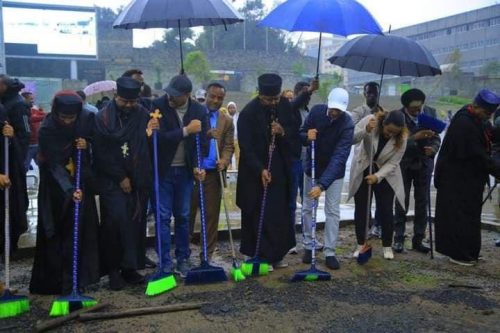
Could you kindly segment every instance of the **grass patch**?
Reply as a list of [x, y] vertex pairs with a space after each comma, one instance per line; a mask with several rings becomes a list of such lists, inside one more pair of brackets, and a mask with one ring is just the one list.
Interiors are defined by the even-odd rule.
[[403, 272], [400, 276], [401, 281], [407, 286], [412, 287], [432, 287], [436, 286], [438, 282], [437, 278], [436, 278], [432, 276], [420, 273], [408, 272]]

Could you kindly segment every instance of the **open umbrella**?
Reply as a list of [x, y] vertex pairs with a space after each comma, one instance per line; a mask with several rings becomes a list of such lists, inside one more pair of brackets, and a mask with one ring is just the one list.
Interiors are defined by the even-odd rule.
[[89, 85], [83, 89], [83, 92], [87, 95], [85, 96], [90, 96], [95, 94], [114, 91], [116, 90], [116, 82], [111, 80], [107, 80], [105, 81], [101, 81], [95, 82]]
[[316, 76], [319, 74], [319, 67], [322, 33], [329, 33], [342, 36], [347, 36], [355, 34], [382, 34], [380, 26], [374, 18], [366, 8], [355, 0], [288, 0], [271, 11], [260, 23], [260, 25], [270, 27], [291, 31], [320, 32]]
[[184, 73], [181, 28], [185, 27], [226, 25], [244, 21], [242, 16], [225, 0], [134, 0], [119, 14], [113, 25], [113, 28], [130, 29], [166, 28], [177, 28], [179, 32], [180, 53], [181, 63], [181, 73]]

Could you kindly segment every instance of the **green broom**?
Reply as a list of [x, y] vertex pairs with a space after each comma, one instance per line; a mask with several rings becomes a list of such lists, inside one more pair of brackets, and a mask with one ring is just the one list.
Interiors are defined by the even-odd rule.
[[[4, 242], [5, 248], [5, 281], [6, 287], [0, 299], [0, 318], [8, 318], [17, 316], [25, 312], [29, 311], [29, 299], [25, 296], [13, 295], [10, 290], [10, 216], [9, 207], [10, 203], [9, 196], [9, 188], [4, 188], [5, 212], [5, 238]], [[9, 141], [8, 137], [4, 137], [4, 151], [5, 175], [9, 176]]]
[[[96, 300], [90, 297], [81, 295], [78, 290], [78, 266], [79, 226], [80, 202], [75, 201], [74, 217], [73, 236], [72, 281], [72, 292], [68, 295], [57, 298], [53, 303], [49, 315], [54, 317], [67, 315], [71, 312], [84, 308], [91, 307], [97, 304]], [[80, 190], [81, 157], [82, 153], [82, 149], [77, 149], [76, 182], [75, 189]]]
[[[160, 211], [159, 184], [158, 161], [158, 149], [157, 130], [153, 130], [153, 135], [154, 178], [155, 200], [155, 219], [157, 247], [158, 256], [159, 258], [158, 271], [149, 279], [145, 293], [148, 296], [155, 296], [171, 290], [177, 286], [175, 278], [173, 274], [164, 271], [162, 255], [160, 221]], [[161, 118], [160, 110], [156, 109], [154, 113], [151, 113], [151, 117], [157, 119]]]
[[[222, 200], [226, 218], [226, 222], [230, 241], [232, 257], [232, 267], [230, 273], [231, 276], [234, 281], [237, 282], [245, 280], [246, 278], [242, 271], [237, 263], [236, 253], [235, 252], [235, 248], [232, 235], [232, 230], [231, 228], [229, 214], [225, 198], [225, 193], [224, 189], [226, 188], [226, 183], [223, 176], [223, 171], [219, 171], [220, 181], [222, 189]], [[218, 143], [215, 144], [216, 148], [217, 160], [220, 160], [220, 154], [219, 150]]]

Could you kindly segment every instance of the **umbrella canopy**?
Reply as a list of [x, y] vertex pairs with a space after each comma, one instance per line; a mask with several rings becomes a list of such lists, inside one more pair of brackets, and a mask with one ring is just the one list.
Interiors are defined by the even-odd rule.
[[271, 11], [260, 23], [259, 25], [291, 31], [320, 32], [316, 73], [318, 78], [321, 47], [321, 41], [322, 33], [329, 33], [342, 36], [346, 36], [354, 34], [382, 34], [381, 27], [367, 9], [355, 0], [288, 0]]
[[177, 28], [179, 32], [181, 63], [181, 73], [184, 73], [183, 62], [181, 28], [186, 27], [205, 26], [224, 25], [231, 24], [243, 21], [243, 17], [225, 0], [133, 0], [119, 15], [113, 24], [113, 28], [132, 29], [165, 28]]
[[95, 82], [89, 85], [83, 89], [83, 92], [88, 96], [90, 96], [98, 93], [109, 92], [116, 90], [116, 81], [107, 80], [105, 81], [101, 81]]
[[428, 76], [433, 76], [441, 74], [440, 66], [430, 52], [423, 46], [409, 38], [391, 35], [368, 35], [355, 38], [345, 43], [328, 61], [333, 64], [341, 67], [363, 72], [368, 72], [380, 74], [390, 74], [400, 76], [411, 76], [415, 77]]
[[362, 5], [356, 1], [352, 0], [288, 0], [277, 7], [264, 18], [260, 24], [264, 26], [282, 29], [289, 31], [302, 31], [328, 33], [342, 36], [346, 36], [354, 34], [382, 34], [381, 27], [367, 9]]

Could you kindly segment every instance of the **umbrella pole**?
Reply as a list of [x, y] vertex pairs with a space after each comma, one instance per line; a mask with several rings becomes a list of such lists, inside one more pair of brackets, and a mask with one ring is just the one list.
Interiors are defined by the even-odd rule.
[[316, 73], [316, 77], [315, 75], [316, 81], [319, 77], [319, 66], [320, 60], [321, 46], [322, 38], [322, 34], [320, 31], [319, 40], [318, 55], [317, 60]]
[[181, 70], [180, 74], [182, 75], [184, 74], [183, 57], [182, 37], [181, 30], [180, 19], [179, 21], [178, 19], [178, 28], [179, 38], [180, 54], [181, 66]]
[[380, 107], [379, 106], [380, 97], [382, 92], [382, 89], [384, 74], [386, 62], [386, 60], [385, 58], [382, 65], [381, 78], [379, 86], [379, 90], [377, 98], [376, 108]]

